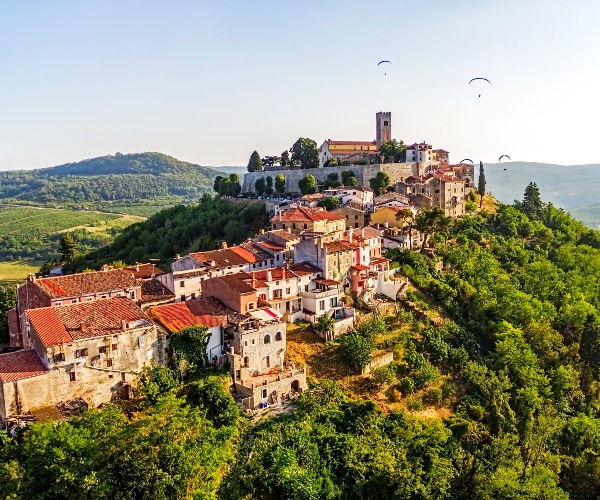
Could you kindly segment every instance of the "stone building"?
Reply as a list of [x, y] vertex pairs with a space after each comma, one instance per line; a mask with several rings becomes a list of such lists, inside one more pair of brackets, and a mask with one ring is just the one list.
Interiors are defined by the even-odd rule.
[[[168, 360], [168, 339], [158, 332], [157, 328], [133, 301], [124, 297], [115, 297], [110, 299], [26, 310], [24, 315], [26, 328], [25, 349], [0, 356], [0, 380], [2, 384], [2, 393], [0, 397], [0, 417], [5, 420], [9, 416], [75, 399], [82, 398], [92, 407], [110, 401], [115, 397], [128, 397], [130, 384], [135, 378], [135, 373], [141, 371], [144, 366], [166, 365]], [[10, 375], [8, 366], [14, 366], [15, 372]]]
[[336, 231], [341, 231], [345, 229], [345, 222], [343, 218], [338, 215], [321, 208], [294, 207], [286, 210], [279, 211], [271, 220], [271, 226], [273, 230], [288, 230], [295, 234], [299, 234], [303, 232], [322, 233], [328, 233]]

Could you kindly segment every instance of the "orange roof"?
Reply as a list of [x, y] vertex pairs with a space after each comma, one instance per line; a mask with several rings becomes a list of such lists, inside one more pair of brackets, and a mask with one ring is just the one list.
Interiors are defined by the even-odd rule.
[[369, 146], [376, 145], [376, 141], [340, 141], [328, 140], [327, 143], [331, 145], [343, 145], [362, 146]]
[[206, 314], [204, 306], [199, 301], [191, 300], [164, 305], [156, 306], [151, 309], [151, 314], [163, 325], [172, 332], [176, 332], [188, 326], [200, 325], [208, 327], [227, 326], [227, 315], [217, 316]]
[[44, 374], [48, 371], [41, 361], [37, 353], [34, 349], [26, 349], [0, 355], [0, 381], [5, 382], [28, 378]]
[[282, 222], [294, 222], [298, 223], [307, 222], [314, 222], [326, 220], [327, 221], [344, 221], [343, 217], [320, 208], [298, 207], [283, 211], [276, 214], [271, 220], [273, 222], [281, 221]]
[[121, 269], [112, 269], [112, 270], [82, 273], [62, 276], [43, 278], [37, 278], [33, 283], [28, 281], [25, 286], [36, 285], [52, 298], [79, 296], [91, 293], [105, 292], [115, 290], [121, 290], [134, 287], [139, 286], [135, 277], [131, 273]]
[[208, 265], [211, 261], [215, 261], [215, 267], [223, 267], [243, 265], [250, 263], [258, 262], [258, 258], [253, 254], [247, 250], [236, 246], [229, 248], [210, 251], [191, 253], [189, 255], [198, 262], [202, 264]]
[[314, 274], [322, 272], [321, 269], [319, 269], [306, 262], [294, 264], [289, 268], [297, 275], [300, 276], [310, 274]]
[[342, 241], [332, 241], [334, 242], [324, 243], [323, 245], [326, 249], [328, 253], [333, 253], [352, 250], [352, 245], [351, 247], [349, 243]]
[[142, 264], [137, 264], [134, 266], [124, 268], [124, 270], [134, 275], [134, 277], [141, 279], [146, 279], [151, 278], [154, 276], [165, 274], [166, 273], [157, 267], [152, 263], [144, 263]]
[[278, 229], [280, 230], [276, 230], [268, 231], [268, 232], [286, 241], [295, 241], [299, 239], [298, 236], [286, 230]]
[[113, 298], [60, 306], [33, 309], [27, 311], [31, 323], [44, 345], [49, 347], [78, 340], [116, 334], [124, 331], [121, 321], [134, 322], [140, 327], [152, 325], [147, 317], [135, 303], [126, 297], [115, 297]]
[[365, 150], [345, 149], [334, 149], [330, 152], [335, 155], [370, 155], [377, 155], [377, 151], [371, 150]]
[[286, 250], [286, 247], [277, 244], [269, 241], [267, 240], [263, 240], [261, 241], [257, 241], [256, 243], [257, 245], [273, 251], [282, 251]]

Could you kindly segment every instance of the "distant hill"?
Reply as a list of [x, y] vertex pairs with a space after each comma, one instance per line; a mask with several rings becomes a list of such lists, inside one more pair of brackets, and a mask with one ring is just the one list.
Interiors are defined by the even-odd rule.
[[[591, 227], [600, 228], [600, 164], [575, 165], [569, 166], [528, 162], [507, 162], [499, 164], [484, 164], [486, 180], [486, 190], [494, 195], [500, 201], [504, 203], [511, 203], [516, 199], [521, 200], [526, 186], [531, 182], [535, 182], [538, 186], [543, 200], [568, 211], [575, 217]], [[478, 164], [475, 171], [478, 172]]]
[[230, 174], [234, 173], [239, 175], [241, 179], [244, 174], [247, 173], [247, 167], [243, 166], [220, 166], [216, 167], [210, 167], [218, 171], [221, 175], [226, 174]]
[[201, 194], [212, 191], [214, 178], [221, 172], [209, 168], [181, 161], [161, 153], [148, 152], [144, 153], [110, 155], [43, 169], [0, 172], [0, 201], [8, 202], [70, 207], [79, 206], [110, 210], [118, 210], [131, 205], [150, 205], [162, 207], [182, 202], [197, 201]]

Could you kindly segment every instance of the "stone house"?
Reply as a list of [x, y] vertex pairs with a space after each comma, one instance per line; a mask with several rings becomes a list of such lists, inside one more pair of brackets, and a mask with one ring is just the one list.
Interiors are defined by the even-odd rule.
[[363, 227], [368, 224], [368, 217], [364, 209], [360, 206], [351, 203], [334, 210], [331, 212], [344, 218], [345, 222], [345, 229], [354, 228], [358, 228]]
[[133, 274], [122, 269], [106, 269], [101, 271], [42, 278], [37, 278], [33, 275], [29, 276], [24, 285], [18, 286], [16, 314], [19, 319], [16, 324], [17, 328], [10, 331], [10, 344], [16, 346], [25, 346], [23, 335], [24, 329], [23, 320], [25, 311], [36, 308], [59, 306], [69, 304], [85, 303], [115, 297], [126, 297], [136, 302], [142, 300], [142, 281], [137, 279]]
[[274, 230], [289, 230], [295, 234], [299, 234], [303, 232], [320, 233], [328, 233], [343, 230], [345, 229], [345, 220], [340, 216], [321, 208], [294, 207], [286, 210], [279, 211], [271, 220], [271, 228]]
[[24, 313], [26, 350], [0, 356], [0, 373], [9, 365], [15, 365], [17, 372], [15, 376], [0, 375], [3, 393], [0, 398], [0, 416], [4, 419], [11, 415], [49, 406], [77, 398], [83, 398], [91, 407], [110, 401], [114, 396], [128, 398], [130, 383], [144, 366], [166, 365], [168, 358], [168, 340], [133, 301], [125, 297], [115, 297], [109, 299], [50, 307], [30, 309]]
[[408, 206], [381, 206], [376, 208], [374, 212], [371, 215], [370, 220], [372, 225], [382, 225], [388, 228], [401, 228], [404, 226], [404, 222], [396, 218], [399, 211], [405, 208], [412, 208]]
[[335, 158], [341, 164], [372, 163], [376, 163], [378, 156], [378, 147], [376, 141], [336, 141], [328, 139], [320, 146], [318, 151], [319, 157], [319, 167], [322, 168], [328, 159]]

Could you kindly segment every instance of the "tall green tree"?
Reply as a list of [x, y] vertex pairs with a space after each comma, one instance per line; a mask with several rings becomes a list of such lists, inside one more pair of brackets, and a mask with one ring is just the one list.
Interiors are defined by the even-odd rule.
[[262, 160], [258, 152], [255, 150], [251, 155], [247, 166], [248, 172], [252, 172], [259, 171], [263, 170], [263, 165]]
[[8, 319], [7, 314], [10, 309], [14, 309], [16, 306], [16, 287], [10, 286], [6, 286], [1, 288], [0, 289], [0, 339], [8, 340], [9, 336], [8, 325]]
[[421, 248], [421, 253], [423, 253], [430, 236], [435, 233], [446, 233], [450, 226], [452, 221], [452, 218], [446, 216], [444, 210], [440, 207], [436, 206], [431, 209], [422, 209], [417, 215], [414, 222], [414, 226], [419, 232], [423, 234], [423, 240]]
[[292, 154], [291, 159], [292, 164], [301, 166], [302, 169], [317, 168], [319, 164], [317, 144], [314, 140], [307, 138], [299, 138], [294, 144], [291, 149]]
[[403, 222], [403, 227], [408, 230], [409, 240], [409, 248], [412, 249], [412, 236], [413, 228], [415, 223], [416, 217], [415, 213], [409, 208], [405, 208], [399, 210], [396, 214], [396, 220]]
[[331, 197], [322, 198], [318, 203], [318, 207], [323, 207], [327, 210], [329, 211], [334, 210], [340, 206], [340, 198], [339, 198], [335, 196], [331, 196]]
[[384, 193], [386, 189], [390, 184], [390, 178], [387, 173], [382, 172], [378, 172], [376, 177], [370, 179], [369, 182], [371, 188], [375, 193], [377, 195]]
[[289, 152], [287, 150], [281, 153], [280, 162], [281, 166], [289, 166], [291, 162], [291, 160]]
[[267, 176], [266, 179], [266, 183], [265, 192], [267, 195], [271, 195], [273, 192], [273, 177], [271, 176]]
[[276, 192], [283, 195], [285, 192], [285, 186], [286, 180], [284, 175], [282, 174], [278, 174], [275, 178], [275, 188]]
[[341, 173], [342, 185], [344, 186], [353, 187], [358, 185], [358, 180], [356, 177], [355, 173], [351, 170], [343, 170]]
[[486, 183], [484, 169], [483, 164], [480, 160], [480, 165], [478, 183], [478, 193], [480, 196], [480, 208], [482, 207], [482, 203], [484, 195], [485, 195]]
[[317, 182], [315, 176], [311, 174], [306, 174], [298, 183], [298, 187], [303, 195], [310, 194], [315, 194], [317, 187]]
[[334, 172], [335, 173], [332, 173], [328, 174], [324, 182], [324, 187], [325, 189], [332, 188], [336, 188], [342, 185], [340, 183], [338, 174]]
[[69, 263], [74, 259], [77, 254], [78, 249], [75, 241], [73, 237], [70, 233], [66, 233], [59, 241], [59, 252], [61, 255], [61, 261], [65, 263]]
[[524, 194], [523, 200], [521, 204], [521, 210], [525, 213], [532, 219], [538, 219], [541, 217], [544, 206], [541, 198], [539, 189], [535, 182], [530, 182], [526, 188]]
[[266, 182], [264, 177], [259, 177], [255, 182], [254, 188], [256, 193], [258, 196], [262, 196], [265, 192], [266, 188]]

